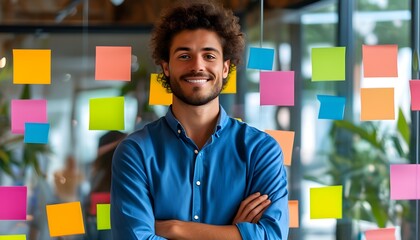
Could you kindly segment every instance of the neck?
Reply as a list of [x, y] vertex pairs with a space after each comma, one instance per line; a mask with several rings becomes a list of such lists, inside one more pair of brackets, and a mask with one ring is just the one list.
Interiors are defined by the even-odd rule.
[[219, 101], [218, 97], [212, 101], [207, 104], [200, 106], [194, 106], [186, 104], [175, 97], [173, 97], [172, 111], [175, 116], [180, 122], [184, 128], [188, 137], [192, 139], [199, 149], [201, 149], [210, 137], [214, 131], [216, 125], [220, 110], [219, 105]]

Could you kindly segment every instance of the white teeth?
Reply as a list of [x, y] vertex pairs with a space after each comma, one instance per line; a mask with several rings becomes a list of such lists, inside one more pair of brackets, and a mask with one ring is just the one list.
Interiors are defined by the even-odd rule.
[[187, 80], [188, 82], [193, 83], [204, 83], [208, 81], [206, 80]]

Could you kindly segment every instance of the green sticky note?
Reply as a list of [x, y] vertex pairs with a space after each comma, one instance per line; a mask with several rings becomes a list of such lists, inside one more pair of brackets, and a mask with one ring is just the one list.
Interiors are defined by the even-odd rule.
[[345, 53], [346, 47], [331, 47], [329, 48], [313, 48], [311, 57], [312, 63], [312, 81], [345, 81]]
[[110, 98], [100, 98], [90, 99], [89, 108], [90, 113], [89, 118], [89, 130], [124, 130], [124, 97], [112, 97]]
[[0, 240], [26, 240], [26, 235], [20, 234], [22, 235], [0, 235]]
[[342, 219], [342, 186], [328, 186], [330, 187], [312, 188], [310, 190], [310, 219], [324, 219], [328, 218], [337, 219]]
[[111, 229], [110, 212], [110, 204], [97, 204], [97, 229], [100, 230], [107, 230]]

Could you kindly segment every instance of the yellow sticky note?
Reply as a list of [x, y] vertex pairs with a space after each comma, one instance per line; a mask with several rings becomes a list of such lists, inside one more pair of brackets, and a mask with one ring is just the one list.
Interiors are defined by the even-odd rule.
[[0, 235], [0, 240], [26, 240], [26, 235]]
[[150, 88], [149, 101], [149, 105], [168, 105], [172, 104], [172, 93], [168, 93], [166, 89], [162, 86], [162, 84], [158, 82], [158, 74], [152, 73], [150, 79]]
[[328, 48], [313, 48], [311, 57], [312, 63], [312, 81], [345, 81], [345, 63], [346, 47], [330, 47]]
[[378, 120], [395, 120], [394, 94], [394, 88], [361, 88], [361, 121]]
[[231, 73], [229, 74], [227, 83], [226, 84], [224, 88], [221, 93], [224, 94], [232, 94], [236, 93], [237, 79], [237, 73], [236, 69], [237, 68], [233, 69]]
[[85, 232], [81, 206], [80, 202], [70, 202], [61, 204], [47, 205], [46, 207], [47, 217], [50, 235], [52, 237], [71, 235], [80, 234], [84, 234]]
[[312, 188], [310, 190], [310, 218], [313, 219], [327, 219], [325, 218], [342, 219], [342, 186], [328, 186], [330, 187]]
[[89, 130], [124, 130], [124, 97], [112, 97], [110, 98], [98, 98], [90, 99], [89, 108], [90, 113], [89, 118]]
[[292, 157], [293, 146], [295, 133], [292, 131], [269, 130], [268, 130], [264, 131], [272, 136], [279, 144], [281, 147], [283, 152], [284, 158], [284, 165], [289, 166], [291, 165]]
[[35, 49], [13, 49], [13, 84], [51, 84], [51, 50]]
[[288, 201], [289, 217], [289, 228], [298, 228], [299, 226], [299, 209], [298, 200], [290, 200]]
[[111, 229], [110, 210], [110, 204], [97, 204], [97, 229], [100, 230], [107, 230]]

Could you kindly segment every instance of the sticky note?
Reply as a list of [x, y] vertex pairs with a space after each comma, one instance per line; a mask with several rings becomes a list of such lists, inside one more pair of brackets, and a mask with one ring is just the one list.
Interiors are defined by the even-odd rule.
[[0, 235], [0, 240], [24, 240], [28, 239], [25, 237], [27, 236], [22, 234], [20, 235]]
[[265, 130], [266, 134], [267, 133], [271, 136], [277, 141], [281, 148], [283, 152], [284, 158], [284, 165], [289, 166], [291, 165], [292, 157], [293, 146], [294, 140], [295, 132], [291, 131], [273, 130]]
[[260, 104], [263, 105], [288, 106], [294, 106], [294, 71], [271, 71], [269, 72], [260, 72]]
[[172, 93], [168, 93], [167, 91], [158, 80], [158, 74], [151, 74], [150, 81], [150, 88], [149, 101], [149, 105], [168, 105], [172, 104]]
[[361, 88], [361, 121], [378, 120], [395, 120], [394, 94], [394, 88]]
[[13, 49], [13, 84], [51, 84], [51, 50], [41, 49]]
[[90, 99], [89, 106], [90, 113], [89, 118], [89, 130], [124, 130], [124, 97], [112, 97], [110, 98], [96, 98]]
[[259, 48], [251, 47], [250, 50], [249, 54], [249, 58], [247, 68], [253, 69], [266, 70], [272, 70], [274, 61], [274, 49], [268, 48]]
[[299, 226], [299, 209], [298, 200], [290, 200], [288, 201], [289, 217], [289, 228], [298, 228]]
[[328, 186], [330, 187], [310, 188], [310, 219], [324, 219], [328, 218], [337, 219], [342, 219], [342, 186]]
[[24, 142], [25, 143], [46, 144], [48, 143], [48, 140], [50, 125], [49, 123], [25, 123]]
[[42, 99], [38, 100], [11, 100], [11, 132], [15, 134], [24, 134], [25, 128], [25, 122], [40, 123], [48, 123], [47, 116], [47, 101]]
[[111, 229], [110, 210], [110, 204], [98, 204], [97, 207], [97, 229], [100, 230], [106, 230]]
[[410, 80], [409, 83], [410, 87], [411, 99], [411, 109], [412, 111], [416, 111], [420, 110], [420, 80]]
[[386, 228], [382, 229], [367, 230], [365, 233], [366, 240], [395, 240], [395, 228]]
[[311, 57], [312, 65], [312, 81], [345, 81], [345, 63], [346, 47], [330, 47], [328, 48], [312, 48], [312, 53]]
[[95, 215], [97, 214], [96, 209], [97, 209], [96, 205], [99, 204], [106, 204], [110, 203], [110, 193], [108, 192], [93, 192], [90, 197], [90, 202], [91, 200], [90, 206], [90, 210], [89, 210], [91, 215]]
[[320, 103], [320, 107], [318, 117], [318, 119], [328, 119], [339, 120], [343, 120], [344, 116], [345, 105], [346, 99], [345, 97], [332, 96], [324, 95], [317, 95], [317, 99], [318, 99]]
[[414, 164], [392, 164], [390, 167], [390, 184], [391, 200], [415, 200], [420, 199], [420, 165]]
[[237, 85], [237, 75], [236, 66], [230, 73], [228, 76], [227, 82], [223, 89], [222, 90], [221, 94], [232, 94], [236, 93]]
[[95, 80], [108, 80], [127, 81], [131, 81], [131, 56], [132, 48], [129, 46], [97, 46], [96, 49], [95, 74]]
[[371, 46], [367, 45], [362, 45], [362, 53], [363, 69], [364, 77], [398, 77], [397, 61], [398, 49], [398, 45], [375, 45]]
[[0, 186], [0, 220], [26, 220], [27, 206], [27, 186]]
[[81, 206], [80, 202], [68, 202], [70, 203], [65, 203], [49, 205], [46, 205], [47, 218], [50, 235], [52, 237], [71, 235], [80, 234], [84, 234], [85, 232]]

